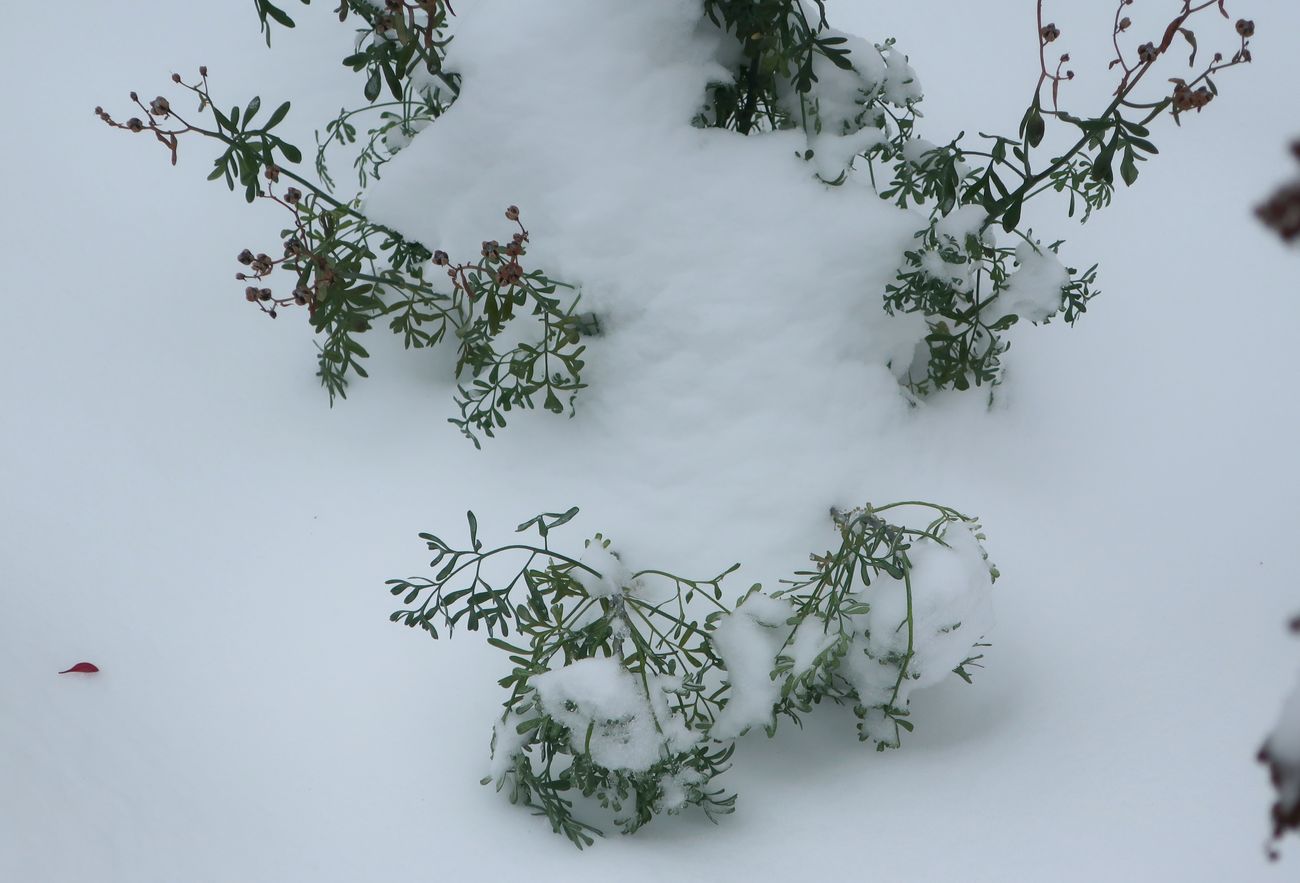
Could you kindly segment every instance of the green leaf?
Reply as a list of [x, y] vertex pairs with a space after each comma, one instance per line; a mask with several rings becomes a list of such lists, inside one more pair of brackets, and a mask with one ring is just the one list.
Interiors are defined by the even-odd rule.
[[270, 130], [280, 123], [287, 115], [290, 109], [291, 102], [285, 101], [274, 111], [266, 124], [263, 128], [264, 131]]
[[1159, 152], [1155, 145], [1149, 141], [1139, 137], [1131, 137], [1126, 141], [1131, 146], [1148, 153], [1155, 154]]
[[373, 102], [378, 98], [382, 87], [381, 69], [377, 66], [372, 69], [364, 88], [363, 94], [367, 100]]
[[383, 75], [390, 92], [393, 96], [395, 100], [400, 101], [403, 99], [403, 89], [401, 80], [396, 71], [392, 69], [389, 65], [386, 64], [381, 66]]
[[1026, 121], [1025, 134], [1027, 144], [1031, 147], [1037, 147], [1041, 142], [1045, 133], [1045, 121], [1038, 107], [1034, 104]]
[[1131, 148], [1126, 148], [1125, 155], [1120, 168], [1122, 178], [1125, 184], [1131, 187], [1138, 177], [1138, 170], [1134, 159], [1134, 155]]
[[259, 8], [268, 16], [286, 28], [295, 28], [295, 21], [283, 11], [266, 0], [259, 0]]
[[254, 96], [248, 104], [244, 112], [244, 123], [245, 129], [250, 124], [253, 118], [260, 109], [261, 103], [260, 96]]
[[298, 148], [291, 144], [280, 141], [278, 147], [282, 155], [291, 163], [296, 164], [302, 162], [302, 153]]
[[1008, 206], [1003, 215], [1001, 224], [1004, 230], [1009, 233], [1014, 231], [1019, 223], [1023, 205], [1023, 198], [1017, 198]]

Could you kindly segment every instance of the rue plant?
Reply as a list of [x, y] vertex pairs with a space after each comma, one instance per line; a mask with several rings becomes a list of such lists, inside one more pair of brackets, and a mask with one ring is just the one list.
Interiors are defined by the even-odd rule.
[[[1198, 39], [1191, 26], [1204, 12], [1229, 17], [1224, 0], [1170, 0], [1173, 14], [1157, 38], [1142, 39], [1126, 13], [1134, 0], [1119, 0], [1109, 38], [1117, 80], [1111, 102], [1097, 113], [1076, 114], [1059, 107], [1061, 86], [1074, 77], [1067, 53], [1050, 62], [1048, 48], [1062, 38], [1037, 1], [1039, 76], [1015, 136], [983, 135], [972, 145], [962, 134], [941, 145], [918, 138], [920, 89], [894, 42], [873, 46], [829, 27], [824, 0], [703, 0], [701, 21], [734, 45], [732, 78], [710, 85], [694, 123], [754, 135], [777, 129], [801, 128], [809, 138], [805, 155], [826, 185], [843, 184], [859, 167], [881, 198], [929, 216], [880, 298], [886, 312], [923, 314], [926, 330], [916, 358], [894, 370], [914, 393], [997, 383], [1010, 329], [1018, 320], [1075, 322], [1095, 294], [1096, 264], [1082, 272], [1056, 263], [1060, 240], [1045, 243], [1021, 222], [1024, 203], [1052, 191], [1067, 198], [1066, 214], [1083, 218], [1110, 203], [1117, 175], [1128, 186], [1137, 180], [1141, 163], [1157, 152], [1149, 126], [1159, 117], [1203, 110], [1217, 93], [1214, 74], [1249, 61], [1253, 21], [1238, 19], [1234, 47], [1197, 67]], [[222, 146], [210, 177], [242, 191], [248, 201], [271, 201], [290, 211], [281, 260], [250, 249], [243, 251], [245, 296], [273, 318], [288, 306], [303, 306], [319, 340], [318, 373], [331, 398], [345, 395], [349, 378], [366, 375], [361, 335], [382, 321], [412, 350], [456, 341], [460, 415], [450, 419], [475, 441], [504, 427], [509, 410], [536, 407], [570, 415], [583, 382], [582, 336], [599, 333], [599, 318], [579, 311], [576, 289], [539, 268], [522, 271], [520, 230], [506, 255], [488, 238], [478, 261], [453, 264], [444, 256], [451, 286], [435, 285], [437, 247], [413, 241], [365, 216], [361, 195], [339, 198], [330, 169], [330, 152], [354, 146], [357, 180], [363, 190], [422, 128], [436, 121], [460, 95], [460, 77], [444, 65], [454, 7], [446, 0], [340, 0], [338, 20], [358, 22], [356, 48], [341, 63], [363, 76], [362, 104], [343, 109], [318, 132], [313, 177], [300, 170], [302, 152], [272, 132], [290, 111], [288, 101], [257, 123], [260, 97], [224, 112], [212, 99], [205, 67], [193, 84], [172, 75], [212, 123], [191, 125], [164, 95], [146, 104], [131, 94], [141, 113], [120, 124], [100, 108], [100, 117], [117, 128], [154, 135], [176, 163], [179, 136], [201, 135]], [[1191, 73], [1150, 89], [1153, 72], [1180, 43], [1188, 48]], [[292, 16], [270, 0], [253, 0], [269, 46], [273, 26], [294, 27]], [[1028, 270], [1045, 293], [1025, 300], [1016, 289], [1017, 270]], [[283, 293], [267, 282], [276, 267], [292, 274]]]
[[[901, 731], [911, 731], [908, 693], [926, 668], [933, 681], [943, 658], [968, 683], [984, 647], [979, 616], [970, 624], [997, 573], [982, 553], [978, 523], [948, 507], [912, 501], [831, 513], [839, 543], [771, 594], [756, 583], [730, 607], [724, 601], [723, 581], [739, 564], [709, 579], [690, 579], [659, 569], [630, 570], [600, 533], [576, 556], [552, 547], [552, 533], [576, 516], [578, 509], [538, 515], [515, 529], [526, 538], [486, 548], [473, 512], [468, 514], [468, 544], [455, 545], [434, 534], [420, 534], [432, 554], [433, 576], [389, 580], [389, 588], [404, 604], [390, 618], [436, 638], [458, 628], [486, 632], [489, 643], [506, 654], [512, 668], [499, 682], [508, 694], [492, 740], [493, 773], [483, 780], [547, 818], [555, 830], [582, 848], [601, 832], [593, 822], [577, 817], [575, 804], [583, 800], [593, 812], [607, 811], [621, 831], [632, 833], [661, 812], [675, 813], [695, 805], [710, 819], [731, 812], [736, 798], [716, 780], [727, 769], [737, 736], [757, 726], [774, 735], [777, 714], [798, 721], [823, 699], [849, 705], [859, 720], [859, 736], [881, 749], [899, 746]], [[927, 518], [920, 527], [885, 520], [887, 514]], [[942, 556], [946, 567], [918, 565], [916, 556]]]

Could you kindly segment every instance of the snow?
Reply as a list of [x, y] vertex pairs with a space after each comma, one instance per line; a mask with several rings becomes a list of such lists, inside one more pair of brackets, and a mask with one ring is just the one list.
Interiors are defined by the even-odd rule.
[[945, 240], [954, 247], [964, 252], [969, 252], [968, 243], [972, 238], [989, 244], [993, 238], [991, 232], [984, 229], [988, 216], [982, 207], [977, 205], [963, 205], [955, 208], [938, 219], [935, 225], [935, 231], [941, 242]]
[[[993, 587], [981, 548], [968, 527], [954, 524], [943, 536], [945, 545], [923, 538], [908, 552], [913, 568], [909, 574], [914, 625], [914, 654], [908, 666], [911, 690], [941, 682], [972, 653], [973, 643], [991, 634]], [[872, 657], [880, 658], [907, 650], [907, 590], [903, 580], [889, 579], [875, 585], [869, 595], [871, 609], [866, 616], [865, 630], [871, 636], [866, 648]]]
[[662, 686], [654, 676], [646, 675], [649, 689], [614, 658], [590, 658], [575, 661], [530, 679], [543, 709], [551, 718], [569, 729], [571, 746], [576, 751], [588, 751], [597, 764], [612, 770], [643, 771], [653, 766], [663, 757], [687, 750], [699, 740], [699, 735], [690, 731], [681, 717], [668, 711]]
[[1062, 309], [1064, 302], [1063, 288], [1068, 284], [1069, 274], [1054, 253], [1041, 244], [1022, 242], [1016, 248], [1016, 261], [1019, 266], [1010, 276], [1006, 287], [989, 306], [990, 321], [1005, 315], [1014, 314], [1025, 320], [1036, 323], [1043, 322]]
[[784, 627], [794, 611], [791, 604], [759, 592], [750, 592], [732, 613], [721, 618], [711, 640], [726, 667], [729, 690], [727, 703], [716, 719], [710, 734], [715, 739], [731, 739], [754, 727], [769, 726], [773, 719], [773, 707], [780, 695], [781, 683], [772, 677], [775, 661], [790, 634], [790, 629]]
[[[148, 2], [133, 13], [81, 3], [59, 67], [28, 45], [5, 57], [0, 89], [25, 118], [3, 147], [9, 167], [2, 235], [12, 251], [0, 421], [0, 708], [0, 821], [0, 880], [47, 881], [462, 879], [661, 879], [693, 863], [722, 881], [851, 876], [867, 854], [878, 877], [921, 880], [1287, 879], [1297, 855], [1287, 842], [1278, 868], [1263, 860], [1270, 789], [1254, 754], [1294, 676], [1296, 648], [1280, 626], [1295, 609], [1296, 398], [1290, 394], [1295, 258], [1251, 218], [1251, 209], [1289, 169], [1294, 119], [1257, 108], [1285, 105], [1300, 64], [1282, 37], [1300, 27], [1300, 11], [1280, 4], [1255, 44], [1256, 65], [1219, 78], [1220, 99], [1181, 128], [1153, 127], [1161, 150], [1133, 189], [1079, 231], [1036, 202], [1025, 208], [1038, 236], [1068, 238], [1061, 259], [1076, 267], [1100, 260], [1104, 292], [1077, 328], [1018, 326], [998, 397], [942, 395], [912, 407], [882, 364], [925, 330], [905, 316], [881, 325], [875, 296], [915, 229], [850, 184], [822, 192], [800, 135], [753, 139], [682, 129], [713, 77], [714, 45], [682, 23], [687, 3], [602, 4], [536, 4], [462, 4], [466, 99], [404, 149], [372, 206], [450, 251], [500, 236], [504, 206], [520, 204], [541, 265], [583, 285], [583, 299], [608, 317], [575, 420], [527, 413], [478, 453], [450, 426], [449, 361], [370, 338], [372, 376], [331, 412], [315, 384], [312, 342], [302, 322], [250, 313], [231, 277], [240, 247], [274, 245], [282, 221], [203, 181], [210, 153], [186, 141], [174, 171], [157, 145], [103, 129], [88, 112], [205, 62], [223, 98], [294, 96], [293, 141], [309, 147], [312, 126], [359, 96], [361, 83], [334, 62], [353, 42], [325, 8], [292, 6], [300, 25], [265, 52], [249, 10]], [[724, 585], [730, 603], [754, 580], [771, 590], [834, 535], [826, 509], [919, 496], [981, 515], [998, 566], [997, 626], [973, 687], [950, 679], [912, 696], [913, 732], [896, 753], [863, 750], [837, 709], [820, 707], [798, 728], [743, 736], [725, 783], [741, 795], [736, 814], [708, 826], [693, 809], [582, 853], [479, 781], [509, 662], [468, 632], [440, 644], [390, 624], [384, 578], [420, 572], [428, 562], [416, 531], [451, 532], [474, 507], [487, 542], [507, 542], [524, 517], [577, 504], [583, 513], [551, 541], [579, 555], [583, 538], [604, 531], [631, 571], [654, 566], [703, 577], [741, 560]], [[942, 144], [959, 130], [1013, 131], [1038, 66], [1023, 4], [918, 3], [828, 5], [836, 26], [877, 41], [893, 33], [927, 83], [923, 135]], [[1064, 94], [1084, 108], [1108, 97], [1104, 53], [1089, 59], [1085, 33], [1108, 35], [1112, 10], [1060, 7], [1078, 76]], [[791, 849], [803, 832], [862, 844], [849, 851]], [[37, 33], [49, 15], [38, 6], [16, 6], [9, 27]], [[99, 665], [96, 675], [56, 675], [81, 659]], [[569, 11], [602, 31], [577, 40]], [[1207, 697], [1231, 697], [1231, 714], [1207, 712]], [[45, 71], [42, 101], [30, 97], [31, 69]], [[140, 44], [140, 20], [168, 44]]]
[[587, 568], [575, 568], [571, 573], [591, 597], [616, 597], [632, 586], [633, 580], [632, 575], [615, 553], [603, 542], [591, 542], [579, 560]]
[[515, 755], [526, 746], [530, 739], [531, 730], [519, 731], [519, 726], [527, 720], [527, 716], [516, 712], [508, 712], [493, 726], [493, 736], [491, 744], [491, 756], [488, 776], [494, 781], [499, 782], [511, 768]]

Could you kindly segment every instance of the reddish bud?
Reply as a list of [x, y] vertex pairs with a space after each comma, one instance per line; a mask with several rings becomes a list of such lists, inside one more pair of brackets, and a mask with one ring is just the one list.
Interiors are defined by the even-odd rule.
[[100, 669], [95, 665], [88, 662], [80, 662], [66, 670], [58, 672], [59, 674], [72, 673], [96, 673]]

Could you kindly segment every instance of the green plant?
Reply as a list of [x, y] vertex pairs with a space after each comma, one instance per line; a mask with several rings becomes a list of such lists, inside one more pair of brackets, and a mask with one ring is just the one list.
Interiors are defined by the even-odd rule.
[[[1235, 23], [1238, 45], [1229, 59], [1216, 52], [1192, 79], [1171, 78], [1172, 88], [1140, 99], [1137, 88], [1181, 39], [1191, 48], [1188, 66], [1194, 68], [1199, 48], [1189, 20], [1210, 8], [1229, 18], [1224, 2], [1184, 0], [1158, 40], [1122, 47], [1133, 23], [1124, 13], [1133, 0], [1119, 0], [1110, 37], [1120, 78], [1110, 104], [1094, 116], [1077, 116], [1059, 108], [1060, 85], [1074, 78], [1065, 53], [1050, 67], [1046, 49], [1062, 36], [1055, 24], [1043, 22], [1043, 0], [1037, 2], [1040, 73], [1016, 137], [979, 134], [980, 143], [968, 145], [964, 133], [940, 146], [917, 137], [921, 93], [910, 68], [891, 40], [874, 47], [829, 28], [821, 1], [815, 22], [805, 4], [775, 1], [709, 0], [705, 8], [712, 21], [734, 36], [738, 46], [731, 82], [714, 85], [696, 123], [749, 134], [775, 129], [801, 129], [809, 136], [804, 158], [814, 163], [821, 180], [838, 185], [848, 180], [856, 157], [879, 197], [930, 216], [883, 295], [889, 313], [920, 313], [928, 324], [924, 352], [910, 365], [897, 366], [904, 382], [916, 394], [994, 384], [1000, 379], [1007, 330], [1023, 318], [1040, 324], [1059, 314], [1072, 325], [1095, 295], [1097, 264], [1082, 271], [1057, 262], [1060, 240], [1044, 245], [1022, 221], [1024, 203], [1049, 192], [1067, 197], [1066, 215], [1086, 221], [1094, 210], [1110, 205], [1117, 173], [1125, 185], [1135, 184], [1141, 163], [1157, 152], [1148, 126], [1167, 110], [1178, 124], [1185, 112], [1202, 110], [1218, 92], [1212, 75], [1251, 60], [1249, 41], [1255, 25], [1244, 18]], [[1013, 282], [1018, 268], [1048, 283], [1039, 297], [1018, 297]], [[1049, 146], [1049, 130], [1059, 127], [1069, 139], [1063, 146]], [[1009, 247], [998, 243], [998, 229], [1020, 243]]]
[[[192, 84], [174, 73], [171, 81], [197, 98], [197, 113], [209, 117], [210, 124], [191, 123], [164, 95], [145, 105], [133, 91], [130, 97], [142, 113], [121, 124], [100, 107], [95, 111], [107, 125], [134, 133], [151, 133], [177, 162], [179, 137], [197, 134], [222, 146], [209, 178], [242, 190], [247, 201], [273, 202], [291, 216], [282, 234], [282, 258], [244, 248], [238, 257], [245, 298], [273, 319], [292, 306], [305, 307], [309, 323], [320, 338], [318, 374], [331, 399], [345, 397], [350, 376], [367, 376], [362, 335], [381, 322], [400, 335], [407, 349], [429, 348], [450, 339], [457, 348], [458, 416], [449, 420], [475, 443], [505, 426], [508, 412], [540, 406], [553, 413], [573, 412], [584, 366], [582, 336], [600, 333], [596, 316], [578, 311], [579, 297], [574, 287], [523, 265], [530, 237], [514, 205], [505, 214], [517, 229], [505, 244], [486, 239], [477, 260], [458, 261], [371, 220], [361, 209], [361, 195], [345, 200], [334, 196], [326, 159], [329, 148], [357, 143], [357, 117], [368, 115], [378, 119], [354, 163], [363, 187], [419, 127], [441, 114], [458, 93], [458, 79], [441, 70], [448, 3], [391, 3], [386, 14], [361, 1], [341, 4], [340, 19], [359, 14], [368, 43], [342, 63], [366, 75], [364, 107], [341, 111], [318, 140], [315, 182], [292, 168], [303, 162], [302, 152], [275, 133], [292, 107], [284, 101], [269, 116], [259, 120], [260, 96], [225, 113], [213, 99], [205, 66]], [[269, 21], [293, 26], [284, 10], [259, 0], [258, 9], [269, 38]], [[289, 293], [277, 293], [268, 283], [275, 270], [290, 274]], [[445, 270], [449, 286], [441, 289], [429, 279], [431, 266]], [[380, 101], [381, 85], [386, 85], [393, 100]]]
[[[715, 781], [727, 768], [737, 736], [758, 724], [774, 735], [776, 714], [796, 720], [824, 698], [853, 704], [862, 740], [873, 739], [879, 749], [899, 746], [901, 729], [910, 731], [907, 692], [920, 681], [919, 661], [932, 682], [951, 669], [970, 682], [970, 668], [978, 665], [980, 641], [978, 607], [997, 572], [986, 564], [976, 523], [951, 509], [926, 503], [899, 503], [832, 513], [840, 546], [812, 559], [815, 566], [769, 596], [755, 583], [732, 608], [723, 603], [722, 582], [739, 564], [708, 580], [692, 580], [657, 569], [630, 570], [599, 533], [577, 558], [551, 548], [551, 533], [575, 517], [577, 509], [538, 515], [515, 529], [537, 538], [485, 549], [474, 513], [468, 513], [469, 544], [461, 549], [432, 534], [420, 534], [432, 554], [433, 576], [388, 580], [390, 591], [404, 600], [391, 619], [438, 638], [441, 630], [487, 630], [489, 643], [507, 654], [514, 669], [499, 682], [509, 693], [492, 739], [493, 771], [487, 778], [513, 802], [529, 806], [581, 849], [600, 828], [575, 816], [575, 802], [583, 797], [608, 810], [623, 833], [633, 832], [659, 814], [698, 805], [710, 819], [731, 812], [736, 798]], [[945, 554], [964, 565], [968, 581], [955, 586], [921, 572], [925, 586], [913, 586], [918, 542], [924, 555]], [[918, 528], [888, 523], [883, 512], [929, 512], [932, 520]]]
[[[900, 745], [902, 731], [912, 731], [906, 697], [913, 683], [929, 672], [920, 670], [918, 647], [963, 628], [962, 613], [944, 610], [944, 619], [927, 625], [935, 633], [919, 636], [912, 584], [913, 561], [908, 552], [923, 539], [946, 549], [951, 526], [965, 530], [977, 543], [985, 538], [977, 522], [947, 507], [926, 503], [899, 503], [832, 513], [840, 538], [839, 548], [812, 558], [816, 569], [800, 573], [772, 597], [787, 599], [795, 605], [789, 632], [777, 655], [776, 674], [786, 676], [775, 712], [796, 721], [824, 698], [853, 708], [861, 741], [873, 741], [879, 751]], [[918, 528], [890, 524], [881, 515], [900, 506], [932, 511], [932, 521]], [[978, 667], [982, 654], [968, 655], [972, 648], [984, 645], [957, 640], [962, 657], [954, 667], [941, 665], [941, 675], [952, 669], [970, 683], [970, 667]], [[891, 609], [877, 599], [873, 609], [871, 589], [883, 580], [901, 589], [901, 610]], [[997, 569], [989, 565], [987, 577], [990, 584], [998, 577]]]
[[[911, 363], [893, 367], [913, 393], [995, 384], [1000, 377], [1007, 330], [1022, 319], [1045, 323], [1058, 314], [1073, 324], [1095, 294], [1096, 264], [1082, 272], [1058, 262], [1059, 240], [1046, 245], [1021, 223], [1024, 203], [1050, 191], [1068, 197], [1067, 215], [1087, 217], [1111, 201], [1116, 177], [1132, 186], [1142, 162], [1157, 151], [1147, 126], [1164, 112], [1201, 111], [1218, 92], [1212, 75], [1249, 60], [1253, 21], [1237, 20], [1238, 47], [1229, 59], [1217, 52], [1193, 79], [1172, 78], [1172, 91], [1139, 101], [1137, 89], [1180, 38], [1190, 46], [1190, 67], [1199, 52], [1190, 19], [1214, 7], [1227, 19], [1226, 2], [1185, 0], [1158, 40], [1122, 48], [1132, 25], [1119, 0], [1110, 37], [1120, 78], [1109, 105], [1093, 117], [1059, 110], [1060, 86], [1074, 77], [1065, 54], [1049, 67], [1046, 50], [1061, 34], [1037, 2], [1040, 73], [1016, 137], [986, 135], [973, 147], [961, 135], [940, 146], [916, 137], [920, 91], [911, 68], [891, 40], [875, 47], [830, 28], [823, 0], [704, 0], [703, 15], [731, 44], [733, 78], [711, 85], [695, 124], [752, 134], [779, 129], [801, 129], [809, 139], [805, 155], [823, 181], [836, 186], [847, 181], [856, 157], [881, 198], [929, 215], [882, 298], [889, 313], [920, 313], [927, 323], [923, 349]], [[322, 337], [318, 373], [331, 398], [345, 395], [350, 376], [366, 376], [361, 335], [384, 320], [409, 349], [435, 346], [452, 332], [458, 346], [457, 374], [470, 373], [459, 389], [457, 426], [474, 441], [504, 426], [509, 410], [536, 406], [571, 415], [582, 380], [581, 336], [600, 331], [595, 315], [578, 313], [576, 290], [538, 270], [517, 273], [519, 254], [503, 256], [486, 243], [479, 262], [448, 265], [453, 290], [441, 292], [425, 278], [438, 251], [368, 219], [358, 197], [337, 199], [327, 157], [332, 150], [362, 144], [352, 162], [363, 189], [421, 128], [440, 117], [460, 93], [459, 77], [443, 67], [453, 6], [445, 0], [340, 0], [338, 18], [359, 20], [356, 49], [342, 64], [364, 75], [363, 105], [342, 109], [317, 137], [314, 182], [289, 168], [302, 162], [301, 151], [271, 132], [290, 111], [286, 101], [258, 126], [259, 97], [224, 114], [212, 101], [205, 68], [193, 85], [173, 76], [213, 117], [210, 129], [189, 124], [162, 95], [146, 106], [131, 94], [144, 115], [120, 124], [99, 108], [99, 116], [117, 128], [154, 134], [176, 163], [178, 136], [198, 133], [224, 146], [210, 177], [242, 188], [247, 200], [270, 199], [293, 212], [281, 260], [244, 250], [246, 297], [273, 318], [287, 305], [306, 305], [312, 328]], [[254, 0], [269, 45], [272, 24], [294, 27], [293, 17], [269, 0]], [[503, 350], [496, 343], [517, 315], [536, 320], [523, 342]], [[262, 284], [275, 266], [295, 274], [291, 295], [279, 295]], [[1048, 148], [1049, 122], [1074, 138], [1062, 149]], [[1037, 292], [1027, 297], [1016, 290], [1020, 276], [1032, 277]], [[1019, 241], [1014, 248], [997, 242], [998, 229]], [[294, 184], [281, 195], [271, 186], [283, 178]]]
[[[1158, 152], [1148, 126], [1167, 110], [1178, 124], [1183, 113], [1202, 110], [1218, 92], [1211, 75], [1251, 60], [1249, 41], [1254, 32], [1253, 22], [1238, 19], [1235, 28], [1240, 44], [1228, 60], [1220, 52], [1190, 81], [1174, 77], [1172, 90], [1141, 100], [1137, 89], [1180, 37], [1191, 47], [1188, 66], [1196, 65], [1197, 37], [1187, 25], [1192, 17], [1212, 7], [1228, 18], [1223, 1], [1195, 3], [1185, 0], [1158, 42], [1148, 41], [1127, 50], [1120, 46], [1132, 23], [1123, 13], [1133, 0], [1120, 0], [1113, 20], [1111, 69], [1122, 72], [1111, 102], [1095, 116], [1080, 116], [1058, 109], [1060, 85], [1074, 78], [1065, 53], [1049, 71], [1046, 48], [1062, 35], [1053, 23], [1043, 23], [1043, 2], [1037, 2], [1040, 75], [1016, 137], [980, 134], [981, 146], [966, 146], [961, 135], [941, 147], [913, 140], [914, 110], [892, 118], [894, 136], [866, 151], [869, 171], [882, 196], [902, 206], [918, 206], [929, 212], [931, 224], [917, 233], [918, 248], [908, 251], [895, 283], [887, 288], [886, 305], [891, 312], [919, 312], [927, 317], [926, 357], [910, 367], [905, 379], [916, 393], [997, 383], [1007, 343], [1002, 334], [1023, 317], [1041, 324], [1060, 312], [1070, 325], [1084, 312], [1095, 293], [1096, 264], [1083, 271], [1063, 267], [1054, 259], [1061, 242], [1044, 245], [1021, 223], [1024, 203], [1049, 192], [1068, 196], [1067, 215], [1087, 221], [1093, 211], [1111, 204], [1117, 168], [1124, 185], [1133, 186], [1139, 175], [1139, 164]], [[1012, 260], [1024, 268], [1046, 268], [1057, 280], [1044, 299], [1011, 300]], [[1049, 121], [1060, 126], [1069, 139], [1064, 149], [1048, 147]], [[997, 245], [996, 228], [1021, 241], [1016, 249]], [[944, 221], [958, 217], [954, 234], [942, 236]], [[1050, 83], [1050, 109], [1042, 92]]]

